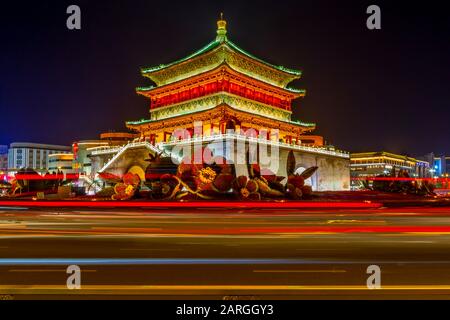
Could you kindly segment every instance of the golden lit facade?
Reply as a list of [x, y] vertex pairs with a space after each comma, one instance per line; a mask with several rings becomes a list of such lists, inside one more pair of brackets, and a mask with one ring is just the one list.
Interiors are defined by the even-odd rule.
[[397, 175], [400, 170], [406, 171], [412, 177], [429, 177], [430, 165], [427, 161], [420, 160], [406, 156], [385, 152], [368, 152], [364, 153], [353, 153], [350, 155], [351, 177], [373, 177], [373, 176], [390, 174], [394, 171]]

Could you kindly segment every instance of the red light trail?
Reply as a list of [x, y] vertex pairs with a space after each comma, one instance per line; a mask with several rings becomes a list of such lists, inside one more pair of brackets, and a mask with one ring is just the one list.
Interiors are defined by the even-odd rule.
[[136, 208], [226, 208], [249, 208], [262, 209], [266, 208], [275, 209], [293, 209], [300, 208], [305, 209], [312, 208], [333, 208], [337, 209], [362, 208], [371, 208], [373, 209], [382, 207], [382, 203], [366, 202], [321, 202], [293, 201], [279, 202], [275, 201], [267, 202], [261, 202], [257, 201], [253, 202], [225, 201], [204, 201], [180, 202], [158, 201], [111, 201], [107, 200], [103, 201], [74, 201], [66, 200], [68, 201], [34, 200], [30, 201], [26, 200], [7, 200], [5, 201], [0, 201], [0, 206], [7, 207], [12, 207], [16, 206], [21, 207], [97, 207]]
[[358, 181], [409, 181], [441, 181], [450, 182], [450, 178], [444, 177], [446, 178], [421, 178], [401, 177], [351, 177], [351, 180]]

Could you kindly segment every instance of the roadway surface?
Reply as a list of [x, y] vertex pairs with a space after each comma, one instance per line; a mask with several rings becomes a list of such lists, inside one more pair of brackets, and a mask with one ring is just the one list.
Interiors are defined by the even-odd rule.
[[[178, 298], [251, 299], [384, 298], [421, 298], [450, 299], [450, 207], [423, 208], [390, 208], [355, 210], [312, 210], [300, 212], [291, 209], [275, 210], [187, 209], [152, 210], [126, 209], [56, 209], [0, 208], [0, 299], [43, 298]], [[66, 286], [66, 267], [73, 264], [81, 267], [81, 290], [68, 290]], [[366, 286], [367, 267], [374, 264], [381, 268], [381, 289], [368, 290]]]

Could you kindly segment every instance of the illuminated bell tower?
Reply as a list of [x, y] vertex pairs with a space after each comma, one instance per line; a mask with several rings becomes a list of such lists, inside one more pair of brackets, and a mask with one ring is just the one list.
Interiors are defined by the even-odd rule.
[[[227, 34], [227, 24], [222, 15], [217, 22], [216, 38], [202, 48], [187, 56], [176, 61], [141, 70], [142, 75], [152, 80], [156, 85], [136, 88], [137, 93], [150, 99], [150, 119], [126, 122], [128, 128], [138, 131], [142, 138], [154, 144], [169, 141], [174, 130], [184, 128], [193, 134], [195, 121], [203, 121], [203, 136], [225, 133], [226, 128], [231, 128], [238, 132], [253, 128], [258, 133], [262, 128], [267, 132], [266, 139], [301, 145], [305, 134], [315, 129], [315, 124], [291, 120], [292, 100], [305, 96], [305, 90], [290, 88], [288, 84], [302, 75], [300, 71], [270, 64], [250, 54], [229, 40]], [[322, 146], [322, 137], [308, 135], [308, 145]]]

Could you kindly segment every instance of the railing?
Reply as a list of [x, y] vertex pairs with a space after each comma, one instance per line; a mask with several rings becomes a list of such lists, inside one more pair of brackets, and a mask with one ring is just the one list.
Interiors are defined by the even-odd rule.
[[120, 146], [101, 146], [88, 149], [90, 150], [92, 155], [99, 155], [103, 154], [114, 153], [118, 151], [125, 146], [122, 145]]
[[273, 145], [281, 147], [313, 153], [316, 153], [329, 155], [346, 158], [350, 158], [350, 154], [347, 152], [339, 150], [334, 150], [324, 147], [314, 147], [308, 146], [275, 141], [269, 140], [262, 138], [251, 137], [247, 137], [244, 135], [233, 133], [228, 133], [224, 134], [216, 134], [209, 136], [205, 136], [189, 138], [175, 141], [163, 142], [158, 143], [157, 146], [161, 149], [168, 146], [172, 146], [182, 144], [188, 144], [198, 142], [198, 143], [209, 142], [217, 140], [234, 139], [241, 141], [245, 141], [258, 143], [268, 145]]

